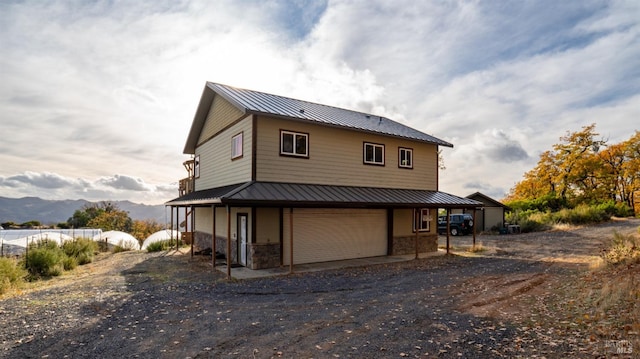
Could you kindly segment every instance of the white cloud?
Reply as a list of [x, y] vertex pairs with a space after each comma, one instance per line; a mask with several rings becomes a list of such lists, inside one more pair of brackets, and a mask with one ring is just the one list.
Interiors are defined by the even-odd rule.
[[[411, 1], [248, 2], [187, 0], [183, 1], [89, 2], [51, 2], [0, 3], [3, 55], [0, 59], [0, 112], [0, 157], [3, 194], [81, 197], [127, 198], [162, 202], [177, 195], [172, 184], [184, 176], [182, 148], [206, 80], [384, 115], [454, 143], [454, 149], [444, 149], [446, 169], [440, 176], [441, 189], [462, 196], [480, 189], [499, 199], [537, 160], [538, 154], [547, 149], [569, 130], [574, 131], [595, 121], [598, 131], [613, 141], [623, 141], [633, 132], [639, 109], [640, 69], [635, 65], [640, 57], [638, 3], [629, 1], [597, 2], [421, 2]], [[44, 193], [42, 185], [57, 186]]]

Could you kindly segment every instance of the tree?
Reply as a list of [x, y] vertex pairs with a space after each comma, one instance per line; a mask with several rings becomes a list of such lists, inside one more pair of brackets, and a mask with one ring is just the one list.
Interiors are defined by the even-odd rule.
[[628, 140], [618, 144], [608, 145], [604, 139], [597, 139], [598, 135], [595, 131], [595, 124], [583, 127], [581, 131], [569, 132], [560, 138], [561, 142], [554, 145], [552, 150], [542, 153], [536, 167], [525, 173], [523, 179], [512, 188], [504, 202], [515, 203], [523, 207], [556, 210], [565, 206], [572, 207], [582, 203], [593, 204], [613, 201], [627, 205], [631, 208], [637, 205], [636, 196], [640, 195], [640, 132], [638, 131]]
[[116, 230], [130, 232], [132, 228], [133, 222], [126, 211], [121, 210], [113, 203], [104, 201], [99, 203], [92, 203], [84, 205], [80, 210], [76, 210], [73, 216], [67, 221], [72, 228], [79, 228], [88, 227], [99, 228], [105, 231]]
[[159, 231], [163, 230], [165, 227], [161, 224], [154, 220], [134, 220], [131, 234], [140, 241], [142, 241], [152, 234]]

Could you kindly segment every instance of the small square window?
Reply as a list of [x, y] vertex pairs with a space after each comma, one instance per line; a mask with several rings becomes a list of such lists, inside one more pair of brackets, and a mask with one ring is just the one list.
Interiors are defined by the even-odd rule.
[[428, 232], [430, 229], [430, 223], [432, 219], [430, 214], [430, 210], [425, 208], [421, 209], [412, 211], [414, 216], [413, 225], [413, 232], [417, 227], [419, 232]]
[[231, 158], [234, 159], [238, 158], [243, 156], [243, 134], [242, 132], [232, 137], [232, 139]]
[[365, 141], [364, 146], [364, 164], [384, 165], [384, 145], [379, 144], [367, 143]]
[[194, 178], [199, 178], [200, 176], [200, 155], [197, 155], [194, 160], [194, 170], [193, 168], [194, 174]]
[[413, 156], [412, 154], [413, 150], [409, 148], [399, 148], [399, 161], [398, 166], [401, 168], [406, 168], [410, 169], [413, 168]]
[[286, 131], [281, 131], [280, 148], [280, 155], [286, 155], [302, 157], [308, 157], [308, 145], [309, 147], [308, 139], [309, 135], [305, 133], [301, 133]]

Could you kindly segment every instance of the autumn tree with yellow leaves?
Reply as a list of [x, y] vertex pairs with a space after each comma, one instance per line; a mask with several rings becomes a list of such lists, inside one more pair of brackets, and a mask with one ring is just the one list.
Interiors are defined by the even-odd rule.
[[624, 142], [610, 145], [595, 132], [595, 124], [591, 124], [576, 132], [569, 132], [560, 138], [560, 143], [553, 145], [552, 150], [543, 152], [536, 166], [524, 174], [523, 179], [514, 186], [505, 200], [508, 205], [527, 209], [548, 210], [558, 210], [562, 208], [571, 208], [581, 204], [595, 205], [607, 202], [613, 202], [618, 206], [624, 206], [635, 210], [639, 213], [640, 197], [640, 132], [636, 130], [634, 135]]

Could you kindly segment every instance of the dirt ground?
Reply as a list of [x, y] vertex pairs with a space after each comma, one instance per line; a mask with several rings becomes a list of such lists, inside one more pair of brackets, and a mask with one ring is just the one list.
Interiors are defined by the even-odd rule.
[[452, 254], [397, 263], [240, 281], [227, 281], [222, 273], [213, 272], [210, 258], [172, 252], [162, 253], [130, 252], [100, 255], [97, 260], [60, 277], [27, 286], [0, 299], [0, 357], [21, 358], [139, 357], [144, 358], [365, 358], [379, 357], [500, 358], [632, 357], [640, 352], [636, 323], [611, 323], [612, 330], [603, 331], [586, 320], [575, 320], [573, 308], [582, 299], [575, 297], [598, 264], [603, 241], [617, 231], [621, 233], [635, 233], [640, 223], [639, 219], [624, 219], [593, 226], [528, 234], [476, 237], [484, 251], [470, 253], [471, 236], [451, 238]]

